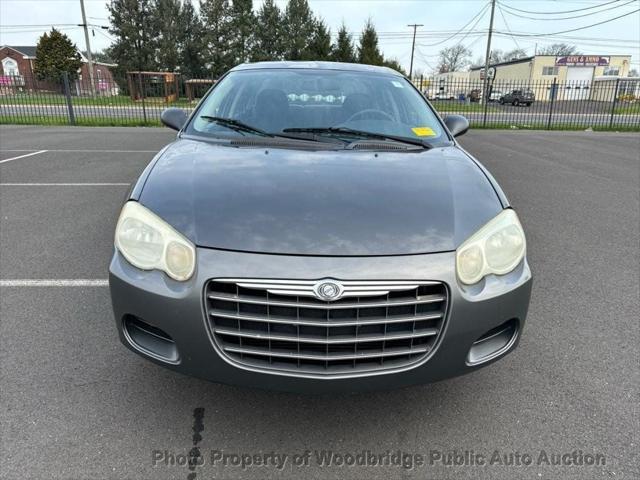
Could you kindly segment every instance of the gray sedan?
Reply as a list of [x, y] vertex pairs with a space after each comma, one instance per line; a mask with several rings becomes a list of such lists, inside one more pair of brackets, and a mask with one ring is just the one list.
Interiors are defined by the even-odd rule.
[[389, 388], [434, 381], [473, 371], [513, 351], [520, 338], [528, 309], [532, 278], [526, 257], [526, 240], [519, 218], [491, 174], [454, 140], [468, 129], [468, 121], [456, 115], [441, 118], [407, 79], [388, 68], [324, 62], [268, 62], [237, 66], [220, 79], [189, 117], [179, 109], [165, 110], [162, 122], [178, 131], [177, 139], [156, 155], [132, 189], [117, 221], [114, 254], [110, 266], [110, 287], [117, 328], [123, 343], [131, 350], [169, 369], [218, 382], [300, 392], [354, 391]]

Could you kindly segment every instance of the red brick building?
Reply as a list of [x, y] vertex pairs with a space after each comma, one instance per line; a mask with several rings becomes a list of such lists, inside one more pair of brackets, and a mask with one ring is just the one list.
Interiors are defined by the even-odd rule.
[[[32, 90], [58, 90], [59, 86], [55, 83], [38, 80], [34, 72], [36, 46], [0, 46], [0, 88], [6, 88]], [[103, 95], [110, 95], [117, 94], [117, 87], [110, 69], [116, 65], [93, 61], [95, 88], [97, 93]], [[90, 92], [90, 81], [88, 61], [81, 52], [82, 65], [78, 72], [78, 79], [73, 87], [78, 95]]]

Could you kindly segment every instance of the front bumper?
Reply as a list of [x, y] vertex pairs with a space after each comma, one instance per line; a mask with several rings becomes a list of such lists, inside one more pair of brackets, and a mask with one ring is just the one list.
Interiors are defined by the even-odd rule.
[[[116, 325], [122, 342], [130, 349], [163, 366], [190, 375], [222, 383], [297, 392], [318, 393], [337, 391], [361, 391], [393, 388], [435, 381], [467, 373], [488, 364], [513, 350], [519, 341], [529, 305], [532, 277], [526, 260], [512, 272], [500, 277], [490, 276], [471, 288], [460, 286], [455, 277], [455, 254], [451, 252], [423, 255], [375, 257], [309, 257], [243, 253], [198, 248], [198, 263], [195, 275], [188, 282], [175, 282], [160, 271], [141, 271], [132, 266], [116, 251], [111, 262], [109, 280]], [[424, 361], [397, 371], [376, 373], [347, 378], [309, 378], [285, 374], [260, 372], [232, 364], [218, 353], [206, 323], [203, 289], [208, 279], [228, 278], [319, 279], [329, 277], [346, 280], [433, 280], [445, 283], [449, 289], [449, 306], [440, 341], [435, 349]], [[155, 355], [136, 344], [123, 326], [125, 318], [137, 318], [167, 333], [174, 340], [176, 355], [170, 359]], [[482, 348], [489, 353], [469, 355], [474, 343], [485, 334], [508, 321], [514, 326], [512, 338], [494, 351], [488, 350], [488, 341]]]

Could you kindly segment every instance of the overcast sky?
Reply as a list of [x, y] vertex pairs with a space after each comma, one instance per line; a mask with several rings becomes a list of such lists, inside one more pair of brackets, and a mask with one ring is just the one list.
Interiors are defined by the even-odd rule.
[[[447, 40], [470, 21], [468, 28], [475, 30], [487, 30], [489, 22], [489, 0], [311, 0], [310, 4], [315, 13], [323, 17], [335, 34], [343, 20], [349, 29], [357, 35], [367, 18], [371, 17], [380, 35], [380, 44], [385, 56], [397, 58], [408, 70], [411, 50], [410, 23], [425, 24], [419, 30], [414, 68], [428, 72], [437, 64], [437, 52], [442, 48], [460, 42], [472, 49], [474, 59], [484, 55], [486, 36], [483, 32], [471, 33], [465, 37], [463, 33]], [[535, 48], [561, 41], [575, 44], [583, 53], [608, 55], [615, 54], [631, 54], [633, 68], [640, 69], [640, 12], [592, 28], [564, 34], [573, 38], [547, 37], [510, 37], [508, 33], [554, 33], [597, 23], [640, 9], [640, 0], [541, 0], [537, 1], [517, 0], [501, 0], [504, 7], [495, 9], [495, 28], [503, 33], [494, 38], [493, 47], [504, 50], [520, 47], [533, 54]], [[0, 0], [0, 44], [15, 45], [35, 45], [39, 36], [52, 25], [57, 25], [84, 51], [85, 45], [82, 29], [76, 26], [81, 20], [79, 0]], [[85, 0], [88, 22], [98, 25], [108, 25], [108, 0]], [[103, 49], [110, 44], [109, 33], [96, 28], [90, 39], [93, 51]], [[590, 7], [596, 8], [554, 15], [525, 13], [519, 10], [534, 12], [565, 12]], [[286, 0], [278, 0], [280, 7], [286, 6]], [[254, 0], [255, 9], [261, 4], [261, 0]], [[476, 16], [484, 7], [484, 14]], [[193, 0], [194, 5], [198, 5], [198, 0]], [[539, 20], [520, 17], [533, 17]]]

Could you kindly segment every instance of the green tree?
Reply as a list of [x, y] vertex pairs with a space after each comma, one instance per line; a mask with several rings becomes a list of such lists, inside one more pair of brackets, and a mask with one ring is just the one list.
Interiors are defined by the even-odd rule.
[[180, 62], [180, 56], [182, 33], [182, 25], [180, 25], [182, 5], [180, 0], [154, 0], [152, 6], [152, 14], [150, 19], [155, 35], [152, 40], [155, 52], [154, 55], [159, 70], [172, 72], [177, 70]]
[[[395, 59], [385, 59], [383, 62], [383, 66], [393, 69], [406, 76], [407, 75], [406, 73], [399, 62]], [[414, 70], [414, 75], [418, 76], [416, 73]]]
[[370, 17], [366, 23], [361, 35], [358, 50], [358, 62], [360, 63], [374, 65], [382, 65], [384, 60], [378, 45], [378, 36], [372, 21]]
[[256, 28], [255, 21], [255, 16], [253, 12], [253, 0], [233, 0], [230, 10], [230, 40], [229, 44], [230, 50], [230, 54], [233, 64], [238, 64], [248, 61], [254, 42], [254, 32]]
[[191, 1], [192, 0], [188, 0], [183, 4], [180, 16], [180, 23], [182, 31], [180, 38], [181, 51], [180, 52], [180, 70], [183, 75], [191, 78], [204, 76], [204, 63], [202, 59], [203, 45], [203, 28], [199, 17]]
[[117, 66], [114, 70], [114, 75], [121, 87], [126, 91], [127, 86], [126, 71], [142, 71], [157, 70], [155, 59], [155, 47], [152, 40], [155, 36], [152, 18], [152, 4], [150, 0], [112, 0], [107, 6], [110, 16], [110, 33], [116, 39], [109, 49], [110, 54]]
[[312, 60], [323, 61], [330, 60], [332, 53], [331, 34], [330, 30], [322, 19], [318, 18], [315, 22], [314, 29], [308, 48], [308, 57]]
[[52, 27], [51, 33], [44, 33], [40, 38], [37, 44], [34, 70], [38, 78], [58, 80], [63, 72], [67, 72], [72, 80], [76, 78], [78, 69], [82, 66], [82, 60], [75, 44], [71, 41], [69, 37]]
[[307, 0], [289, 0], [284, 15], [284, 55], [287, 60], [304, 60], [310, 58], [309, 44], [314, 32], [315, 22]]
[[352, 63], [356, 62], [356, 57], [352, 37], [348, 32], [344, 22], [338, 31], [337, 39], [332, 52], [332, 57], [333, 61]]
[[[111, 64], [115, 63], [112, 57], [108, 48], [107, 49], [95, 51], [92, 51], [92, 57], [95, 62], [99, 62], [104, 63]], [[82, 50], [82, 55], [87, 56], [86, 50]]]
[[231, 22], [230, 13], [230, 6], [228, 0], [200, 0], [200, 12], [204, 29], [203, 42], [203, 56], [205, 60], [205, 68], [215, 77], [219, 76], [233, 66], [234, 59], [232, 57], [230, 50], [230, 43], [231, 33], [230, 26]]
[[283, 15], [274, 0], [265, 0], [257, 14], [254, 36], [255, 41], [251, 56], [253, 61], [279, 60], [283, 57], [284, 49], [283, 40], [284, 36]]

